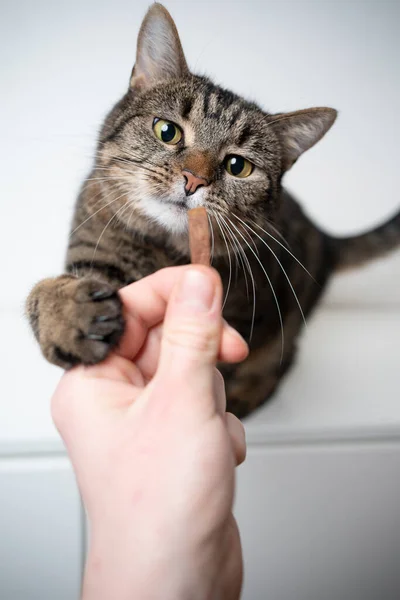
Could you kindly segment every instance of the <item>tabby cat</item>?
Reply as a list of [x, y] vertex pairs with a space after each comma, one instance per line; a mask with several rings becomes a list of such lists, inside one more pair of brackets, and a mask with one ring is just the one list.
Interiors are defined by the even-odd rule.
[[213, 266], [220, 272], [226, 293], [223, 317], [250, 342], [250, 355], [241, 365], [220, 365], [225, 378], [229, 410], [242, 418], [268, 399], [293, 361], [297, 338], [305, 319], [317, 302], [331, 274], [341, 268], [353, 266], [388, 252], [400, 244], [400, 211], [391, 221], [361, 236], [337, 239], [319, 230], [303, 212], [299, 205], [282, 187], [282, 177], [303, 152], [319, 141], [335, 121], [337, 112], [330, 108], [312, 108], [284, 114], [269, 114], [256, 105], [189, 71], [173, 19], [161, 4], [152, 4], [139, 31], [136, 60], [127, 93], [109, 113], [101, 130], [93, 170], [83, 186], [76, 205], [67, 255], [65, 275], [38, 282], [27, 300], [27, 313], [45, 358], [66, 369], [81, 363], [88, 365], [102, 361], [119, 341], [125, 326], [117, 289], [164, 267], [188, 263], [187, 209], [202, 205], [207, 208], [212, 229]]

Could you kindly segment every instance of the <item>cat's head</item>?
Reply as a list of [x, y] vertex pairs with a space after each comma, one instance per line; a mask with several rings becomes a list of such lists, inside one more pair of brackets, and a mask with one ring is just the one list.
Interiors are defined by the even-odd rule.
[[202, 205], [207, 208], [217, 232], [221, 227], [227, 236], [234, 216], [244, 220], [250, 219], [262, 225], [273, 220], [280, 203], [280, 182], [283, 173], [290, 168], [300, 155], [316, 143], [332, 125], [337, 112], [329, 108], [316, 108], [285, 114], [267, 114], [256, 105], [214, 84], [207, 78], [194, 75], [189, 71], [175, 25], [167, 10], [156, 2], [150, 8], [142, 24], [138, 38], [136, 62], [131, 77], [129, 91], [108, 116], [101, 132], [96, 168], [104, 168], [104, 185], [113, 186], [128, 203], [128, 210], [121, 210], [121, 220], [146, 219], [174, 235], [187, 234], [187, 209]]

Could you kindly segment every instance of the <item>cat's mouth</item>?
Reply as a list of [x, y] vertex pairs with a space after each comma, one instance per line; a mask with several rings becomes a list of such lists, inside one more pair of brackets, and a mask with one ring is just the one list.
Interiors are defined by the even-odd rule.
[[179, 189], [175, 196], [173, 193], [161, 197], [158, 195], [144, 195], [139, 201], [142, 212], [168, 231], [175, 234], [186, 234], [188, 223], [188, 211], [199, 206], [204, 206], [205, 202], [204, 194], [202, 194], [202, 190], [188, 197], [182, 196]]
[[191, 207], [188, 206], [187, 200], [183, 199], [184, 200], [173, 200], [167, 199], [163, 201], [177, 208], [187, 210]]
[[162, 199], [162, 203], [175, 208], [180, 213], [189, 211], [191, 209], [203, 205], [203, 201], [199, 201], [199, 199], [189, 197], [182, 199]]

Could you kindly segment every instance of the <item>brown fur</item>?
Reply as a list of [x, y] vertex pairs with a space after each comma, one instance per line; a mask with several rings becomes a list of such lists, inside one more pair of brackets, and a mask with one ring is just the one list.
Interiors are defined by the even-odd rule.
[[[292, 362], [303, 322], [318, 300], [330, 276], [336, 268], [375, 257], [398, 245], [400, 240], [400, 217], [366, 235], [341, 241], [324, 234], [309, 220], [295, 201], [281, 186], [282, 177], [302, 153], [318, 141], [332, 125], [337, 112], [328, 108], [314, 108], [287, 114], [272, 115], [204, 78], [189, 73], [175, 26], [168, 12], [160, 4], [152, 4], [139, 32], [137, 58], [128, 92], [110, 112], [101, 130], [95, 163], [77, 201], [66, 260], [66, 275], [38, 283], [27, 300], [27, 313], [43, 353], [48, 360], [65, 368], [81, 363], [92, 364], [101, 361], [117, 343], [123, 331], [122, 308], [115, 290], [162, 268], [189, 262], [187, 227], [187, 210], [201, 204], [208, 209], [213, 235], [213, 265], [221, 275], [227, 295], [223, 316], [250, 342], [250, 355], [243, 364], [236, 366], [221, 365], [226, 383], [229, 410], [243, 417], [265, 401], [274, 391]], [[182, 139], [175, 147], [160, 141], [153, 133], [154, 118], [172, 121], [183, 131]], [[246, 179], [230, 176], [224, 165], [229, 155], [240, 155], [256, 165], [251, 175]], [[207, 181], [189, 197], [185, 194], [185, 170]]]

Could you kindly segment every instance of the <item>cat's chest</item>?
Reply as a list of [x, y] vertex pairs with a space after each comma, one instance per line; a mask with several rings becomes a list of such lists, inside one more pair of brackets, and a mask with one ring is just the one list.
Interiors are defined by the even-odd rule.
[[188, 264], [190, 261], [189, 256], [168, 248], [146, 245], [134, 244], [126, 258], [130, 265], [130, 270], [132, 275], [132, 279], [137, 279], [148, 276], [157, 271], [164, 268]]

